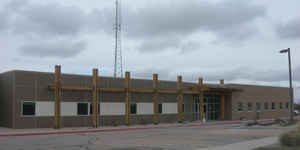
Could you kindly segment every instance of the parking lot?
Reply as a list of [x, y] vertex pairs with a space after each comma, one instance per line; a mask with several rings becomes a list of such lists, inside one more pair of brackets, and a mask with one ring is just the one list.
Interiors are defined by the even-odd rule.
[[46, 135], [32, 136], [14, 136], [0, 137], [0, 150], [132, 150], [158, 150], [162, 149], [167, 150], [190, 150], [224, 145], [272, 136], [277, 136], [281, 133], [292, 129], [294, 127], [281, 127], [277, 125], [267, 126], [241, 127], [237, 125], [229, 125], [223, 126], [219, 125], [217, 126], [192, 126], [180, 127], [160, 128], [137, 130], [114, 132], [83, 133], [77, 134]]

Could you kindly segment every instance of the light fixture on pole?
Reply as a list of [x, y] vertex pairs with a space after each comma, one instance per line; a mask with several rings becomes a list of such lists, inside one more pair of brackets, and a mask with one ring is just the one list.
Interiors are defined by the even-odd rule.
[[293, 91], [292, 80], [292, 76], [291, 63], [291, 59], [290, 48], [286, 48], [288, 49], [284, 49], [279, 52], [282, 53], [288, 53], [289, 69], [289, 81], [290, 87], [289, 89], [290, 101], [291, 105], [290, 103], [290, 121], [293, 121], [294, 119], [294, 100]]

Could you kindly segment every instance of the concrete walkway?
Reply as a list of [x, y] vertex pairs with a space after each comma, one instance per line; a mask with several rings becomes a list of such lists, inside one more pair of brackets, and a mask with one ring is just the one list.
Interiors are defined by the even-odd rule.
[[257, 139], [259, 140], [254, 140], [243, 142], [231, 144], [217, 147], [206, 148], [198, 149], [199, 150], [252, 150], [256, 148], [262, 147], [274, 144], [277, 142], [278, 142], [278, 137], [267, 137], [269, 138]]

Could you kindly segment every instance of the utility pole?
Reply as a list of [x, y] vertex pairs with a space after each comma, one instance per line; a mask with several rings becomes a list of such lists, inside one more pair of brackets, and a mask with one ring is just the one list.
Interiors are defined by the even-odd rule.
[[284, 49], [279, 52], [282, 53], [288, 53], [289, 70], [289, 83], [290, 89], [289, 87], [290, 103], [291, 103], [290, 106], [290, 121], [293, 122], [294, 120], [294, 97], [293, 92], [292, 77], [291, 61], [291, 59], [290, 48], [286, 48], [288, 49]]

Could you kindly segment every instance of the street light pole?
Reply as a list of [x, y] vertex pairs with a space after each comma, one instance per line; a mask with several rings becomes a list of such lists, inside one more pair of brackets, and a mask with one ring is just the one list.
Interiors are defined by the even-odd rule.
[[290, 120], [291, 122], [294, 121], [294, 97], [293, 93], [292, 78], [292, 74], [291, 63], [291, 59], [290, 48], [282, 50], [281, 49], [280, 53], [288, 53], [289, 69], [289, 83], [290, 85], [289, 92], [291, 104], [290, 105]]

